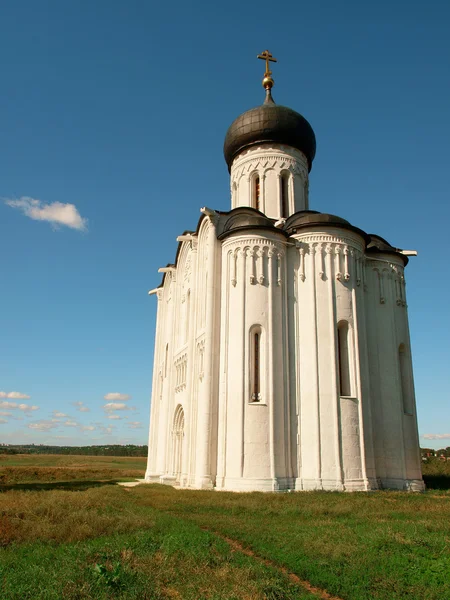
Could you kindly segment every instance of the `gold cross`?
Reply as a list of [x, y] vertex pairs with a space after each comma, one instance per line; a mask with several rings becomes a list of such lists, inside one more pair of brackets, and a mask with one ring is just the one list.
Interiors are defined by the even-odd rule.
[[258, 55], [257, 54], [257, 58], [261, 59], [266, 61], [266, 70], [265, 75], [268, 76], [272, 73], [269, 67], [269, 61], [272, 62], [277, 62], [277, 59], [273, 57], [271, 53], [267, 50], [265, 50], [265, 51]]

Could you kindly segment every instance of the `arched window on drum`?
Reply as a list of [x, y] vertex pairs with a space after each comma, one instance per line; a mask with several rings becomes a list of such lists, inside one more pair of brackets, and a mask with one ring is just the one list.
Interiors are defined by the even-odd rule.
[[263, 333], [260, 325], [255, 325], [250, 329], [249, 349], [250, 385], [250, 402], [262, 402], [263, 398]]
[[282, 171], [280, 179], [280, 214], [281, 218], [287, 218], [289, 215], [289, 171]]
[[350, 343], [351, 335], [348, 322], [343, 320], [338, 323], [337, 335], [338, 347], [338, 367], [340, 396], [352, 396], [351, 366], [350, 361]]
[[258, 210], [262, 210], [261, 197], [261, 192], [260, 179], [259, 175], [256, 171], [252, 176], [251, 181], [251, 206]]

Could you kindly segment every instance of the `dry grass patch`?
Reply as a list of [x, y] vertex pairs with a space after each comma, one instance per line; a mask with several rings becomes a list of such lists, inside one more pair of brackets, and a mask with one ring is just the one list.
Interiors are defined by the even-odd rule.
[[1, 494], [0, 525], [0, 543], [5, 546], [14, 542], [26, 542], [30, 540], [61, 542], [73, 542], [110, 534], [124, 532], [152, 526], [153, 521], [145, 512], [130, 504], [122, 488], [105, 486], [81, 492], [54, 491], [37, 493], [33, 492], [11, 491]]

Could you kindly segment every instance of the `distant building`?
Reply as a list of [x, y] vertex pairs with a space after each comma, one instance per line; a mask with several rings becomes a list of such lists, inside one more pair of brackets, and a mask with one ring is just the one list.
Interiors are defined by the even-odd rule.
[[419, 449], [404, 274], [408, 254], [375, 235], [369, 235], [341, 217], [309, 210], [308, 178], [316, 150], [315, 135], [309, 123], [296, 111], [273, 103], [270, 56], [266, 51], [265, 102], [239, 116], [231, 125], [225, 137], [224, 154], [230, 172], [231, 210], [224, 212], [203, 208], [196, 232], [181, 234], [175, 263], [159, 270], [164, 273], [161, 286], [153, 291], [158, 301], [148, 463], [145, 480], [188, 487], [225, 490], [372, 490], [380, 488], [423, 490]]

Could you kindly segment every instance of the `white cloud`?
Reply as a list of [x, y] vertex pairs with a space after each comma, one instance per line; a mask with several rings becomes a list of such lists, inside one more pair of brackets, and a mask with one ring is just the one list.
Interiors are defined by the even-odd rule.
[[68, 415], [64, 413], [60, 412], [56, 410], [53, 410], [52, 413], [55, 418], [68, 418]]
[[103, 407], [106, 412], [109, 412], [119, 410], [130, 410], [130, 407], [123, 403], [111, 402], [106, 404]]
[[124, 402], [129, 400], [130, 398], [131, 400], [131, 396], [127, 394], [117, 393], [118, 392], [114, 393], [109, 393], [104, 396], [104, 400], [109, 401], [120, 401]]
[[4, 424], [8, 422], [6, 419], [4, 419], [0, 418], [0, 424]]
[[142, 427], [142, 423], [137, 421], [133, 421], [128, 423], [127, 424], [130, 429], [137, 429]]
[[108, 434], [108, 435], [112, 433], [115, 426], [113, 425], [106, 427], [100, 424], [98, 424], [98, 430], [104, 434]]
[[0, 398], [17, 399], [30, 399], [29, 395], [25, 394], [15, 391], [8, 392], [0, 391]]
[[0, 410], [0, 416], [12, 416], [12, 413], [8, 411], [6, 411]]
[[16, 200], [12, 199], [3, 199], [8, 206], [18, 209], [30, 218], [34, 220], [45, 221], [52, 223], [54, 227], [65, 226], [78, 230], [83, 231], [87, 230], [87, 219], [81, 217], [75, 205], [58, 202], [49, 203], [45, 203], [40, 200], [24, 196]]
[[19, 404], [15, 402], [1, 401], [0, 404], [0, 409], [18, 409], [25, 412], [30, 411], [34, 411], [39, 409], [39, 407], [34, 405], [28, 405], [23, 403]]
[[79, 425], [76, 421], [72, 420], [67, 420], [61, 424], [64, 426], [69, 427], [77, 427]]
[[420, 437], [427, 439], [432, 440], [446, 439], [450, 439], [450, 433], [446, 433], [442, 434], [424, 434]]
[[95, 429], [95, 427], [93, 426], [82, 426], [81, 429], [83, 431], [94, 431]]
[[106, 418], [113, 420], [119, 420], [125, 418], [121, 416], [116, 414], [108, 414]]
[[90, 408], [83, 403], [84, 402], [78, 401], [80, 402], [73, 402], [72, 405], [76, 407], [76, 411], [77, 410], [80, 412], [90, 412]]
[[56, 422], [48, 420], [39, 420], [41, 421], [33, 422], [28, 424], [28, 428], [39, 431], [48, 431], [56, 427], [60, 426], [59, 422]]
[[23, 403], [18, 405], [18, 409], [24, 411], [34, 411], [39, 409], [39, 407], [35, 405], [31, 405], [23, 404]]

